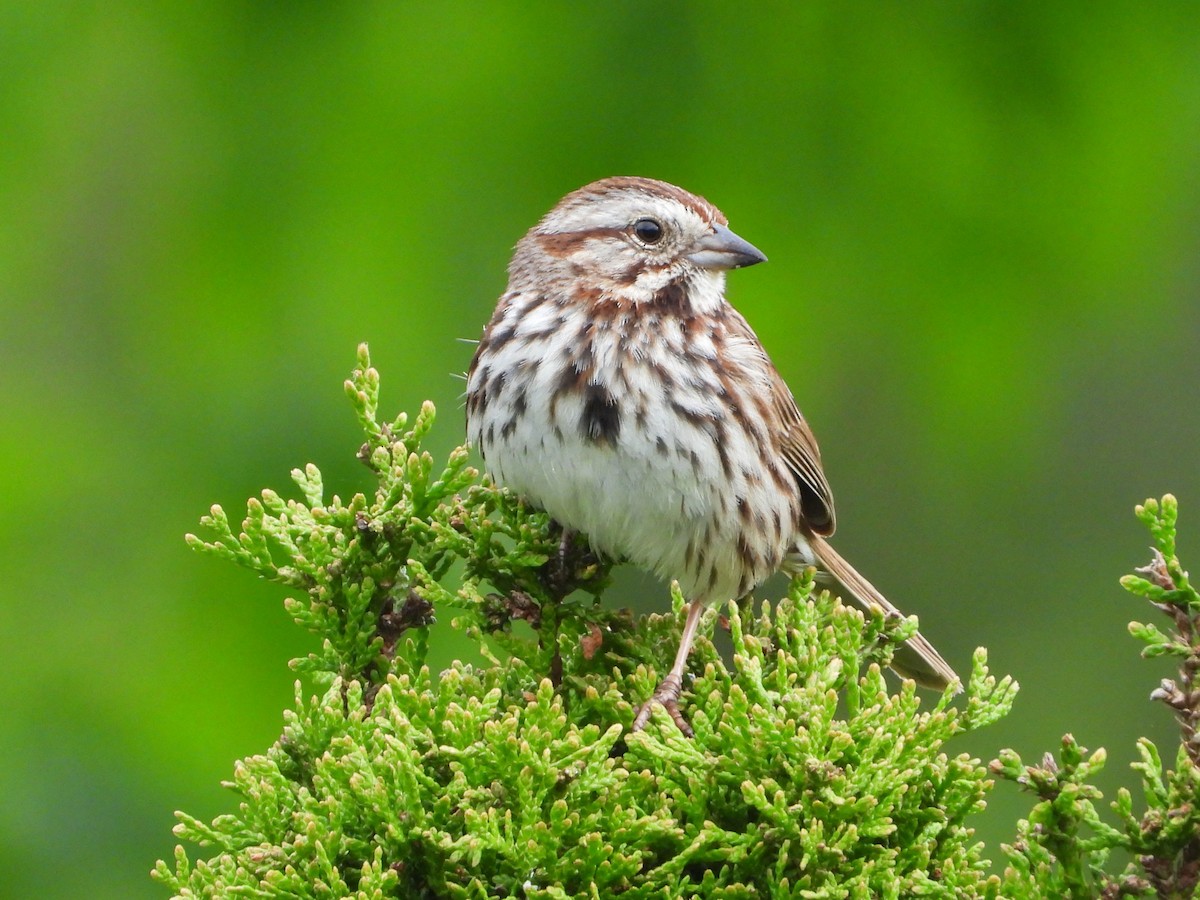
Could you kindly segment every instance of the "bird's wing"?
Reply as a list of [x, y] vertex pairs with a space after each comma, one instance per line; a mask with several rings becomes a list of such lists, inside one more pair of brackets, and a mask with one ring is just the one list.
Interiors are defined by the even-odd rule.
[[773, 407], [780, 425], [779, 444], [781, 454], [788, 468], [796, 478], [801, 491], [802, 511], [806, 525], [816, 534], [826, 536], [834, 532], [836, 524], [832, 493], [821, 464], [819, 447], [811, 430], [798, 408], [790, 391], [770, 361], [770, 384]]

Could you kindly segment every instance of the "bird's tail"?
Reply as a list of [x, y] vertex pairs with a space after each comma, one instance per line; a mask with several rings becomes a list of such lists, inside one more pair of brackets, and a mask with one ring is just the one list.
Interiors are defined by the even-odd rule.
[[[804, 564], [815, 564], [818, 570], [818, 580], [824, 574], [834, 581], [833, 592], [867, 610], [878, 606], [887, 616], [903, 614], [851, 565], [822, 537], [810, 534], [806, 540], [815, 559], [803, 559], [809, 554], [801, 554]], [[958, 676], [927, 639], [918, 633], [897, 648], [891, 664], [895, 671], [925, 687], [942, 690], [954, 682], [959, 681], [958, 691], [962, 689]]]

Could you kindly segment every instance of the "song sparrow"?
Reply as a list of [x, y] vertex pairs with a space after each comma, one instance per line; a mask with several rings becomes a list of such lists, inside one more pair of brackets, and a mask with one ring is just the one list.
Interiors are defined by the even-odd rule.
[[[509, 269], [509, 282], [471, 362], [467, 394], [468, 435], [495, 480], [546, 511], [563, 526], [586, 533], [595, 549], [678, 581], [690, 604], [675, 664], [635, 717], [634, 730], [644, 727], [655, 702], [664, 705], [685, 734], [691, 731], [678, 709], [686, 661], [704, 606], [744, 595], [771, 574], [812, 565], [833, 580], [844, 598], [892, 613], [899, 612], [825, 541], [835, 527], [833, 502], [814, 436], [747, 320], [724, 299], [725, 271], [766, 261], [764, 254], [728, 229], [726, 217], [709, 202], [670, 184], [645, 178], [617, 177], [595, 182], [568, 195], [517, 243]], [[930, 687], [944, 688], [957, 676], [926, 639], [917, 634], [896, 651], [894, 669]]]

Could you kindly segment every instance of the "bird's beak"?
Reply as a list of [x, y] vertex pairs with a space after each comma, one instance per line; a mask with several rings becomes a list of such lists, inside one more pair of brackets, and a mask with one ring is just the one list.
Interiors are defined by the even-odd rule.
[[698, 240], [688, 255], [688, 259], [701, 268], [725, 270], [745, 267], [766, 261], [766, 255], [725, 226], [718, 224], [713, 226], [713, 230]]

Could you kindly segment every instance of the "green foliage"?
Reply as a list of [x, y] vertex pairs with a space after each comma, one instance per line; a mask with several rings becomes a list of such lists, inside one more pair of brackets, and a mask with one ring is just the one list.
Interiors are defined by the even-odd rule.
[[[316, 467], [293, 473], [304, 500], [285, 502], [269, 491], [252, 503], [237, 534], [218, 507], [203, 521], [215, 538], [188, 542], [306, 592], [286, 606], [296, 621], [323, 637], [322, 649], [295, 666], [323, 686], [322, 697], [308, 699], [299, 685], [280, 740], [264, 754], [238, 763], [230, 787], [242, 798], [237, 811], [207, 824], [183, 813], [176, 834], [208, 851], [196, 862], [182, 847], [153, 874], [177, 896], [397, 897], [808, 896], [814, 897], [997, 896], [1000, 886], [966, 820], [981, 809], [992, 781], [979, 761], [950, 751], [948, 743], [1007, 714], [1018, 687], [988, 675], [984, 651], [977, 652], [963, 708], [952, 706], [949, 691], [929, 704], [909, 682], [892, 692], [882, 674], [896, 640], [913, 626], [858, 613], [799, 578], [778, 604], [731, 604], [724, 615], [711, 611], [693, 657], [684, 703], [696, 735], [686, 739], [661, 710], [643, 733], [629, 733], [635, 704], [648, 696], [675, 652], [684, 601], [675, 588], [673, 612], [639, 620], [598, 605], [608, 568], [577, 539], [476, 476], [460, 447], [440, 471], [420, 446], [435, 417], [428, 403], [413, 422], [378, 423], [378, 379], [364, 349], [348, 389], [367, 439], [359, 455], [379, 480], [374, 498], [326, 499]], [[425, 664], [433, 611], [453, 611], [453, 624], [479, 639], [486, 665], [459, 664], [435, 676]], [[713, 645], [727, 630], [732, 666]]]
[[[377, 479], [375, 494], [327, 499], [317, 467], [292, 472], [303, 499], [286, 501], [270, 490], [251, 502], [238, 532], [218, 506], [203, 521], [213, 538], [189, 543], [305, 593], [285, 603], [294, 620], [323, 638], [320, 651], [292, 664], [323, 691], [309, 698], [299, 683], [279, 741], [264, 754], [238, 763], [229, 786], [242, 798], [237, 811], [208, 824], [181, 812], [176, 834], [211, 852], [195, 862], [181, 846], [153, 875], [179, 897], [760, 897], [1191, 897], [1200, 880], [1200, 600], [1176, 554], [1177, 505], [1171, 495], [1137, 508], [1155, 539], [1154, 560], [1121, 583], [1167, 616], [1169, 627], [1131, 623], [1145, 656], [1173, 656], [1181, 669], [1150, 695], [1172, 708], [1182, 735], [1172, 770], [1149, 739], [1138, 744], [1142, 813], [1124, 788], [1111, 805], [1116, 823], [1100, 818], [1101, 793], [1092, 782], [1107, 758], [1064, 736], [1059, 752], [1031, 766], [1006, 750], [988, 768], [947, 745], [1009, 713], [1018, 685], [989, 675], [984, 650], [977, 651], [962, 707], [947, 692], [927, 707], [909, 681], [893, 693], [881, 675], [895, 647], [916, 625], [858, 613], [800, 577], [777, 604], [747, 602], [709, 613], [693, 655], [685, 705], [696, 736], [686, 739], [660, 709], [645, 732], [629, 733], [636, 703], [649, 696], [675, 652], [685, 602], [675, 586], [671, 614], [634, 618], [598, 604], [610, 566], [577, 537], [477, 476], [461, 446], [440, 469], [421, 445], [434, 422], [433, 406], [386, 424], [377, 420], [379, 380], [364, 346], [347, 390], [367, 439], [358, 454]], [[991, 775], [1016, 783], [1038, 798], [1008, 846], [1004, 874], [995, 874], [966, 820], [984, 807]], [[457, 664], [436, 676], [425, 663], [435, 610], [477, 641], [485, 665]], [[1105, 868], [1114, 849], [1132, 857], [1119, 875]]]
[[[1190, 584], [1176, 554], [1177, 502], [1168, 494], [1160, 502], [1150, 499], [1136, 509], [1138, 517], [1148, 526], [1155, 541], [1152, 563], [1120, 581], [1132, 593], [1148, 600], [1171, 620], [1168, 633], [1151, 624], [1130, 623], [1130, 632], [1145, 644], [1144, 657], [1171, 655], [1181, 660], [1178, 680], [1164, 679], [1150, 697], [1169, 705], [1178, 719], [1181, 737], [1173, 770], [1165, 770], [1157, 746], [1145, 737], [1138, 742], [1140, 760], [1132, 765], [1140, 777], [1145, 812], [1134, 815], [1132, 794], [1122, 787], [1112, 805], [1119, 827], [1102, 822], [1095, 804], [1102, 795], [1088, 780], [1102, 768], [1106, 757], [1103, 749], [1090, 756], [1067, 734], [1058, 757], [1047, 754], [1039, 766], [1025, 766], [1017, 754], [1007, 750], [990, 766], [993, 773], [1026, 787], [1040, 798], [1027, 820], [1019, 821], [1016, 842], [1003, 848], [1011, 863], [1005, 877], [1005, 891], [1013, 896], [1094, 897], [1142, 896], [1170, 898], [1194, 897], [1200, 884], [1200, 739], [1196, 736], [1200, 717], [1200, 596]], [[1113, 849], [1125, 850], [1135, 858], [1118, 877], [1108, 874], [1103, 867]]]

